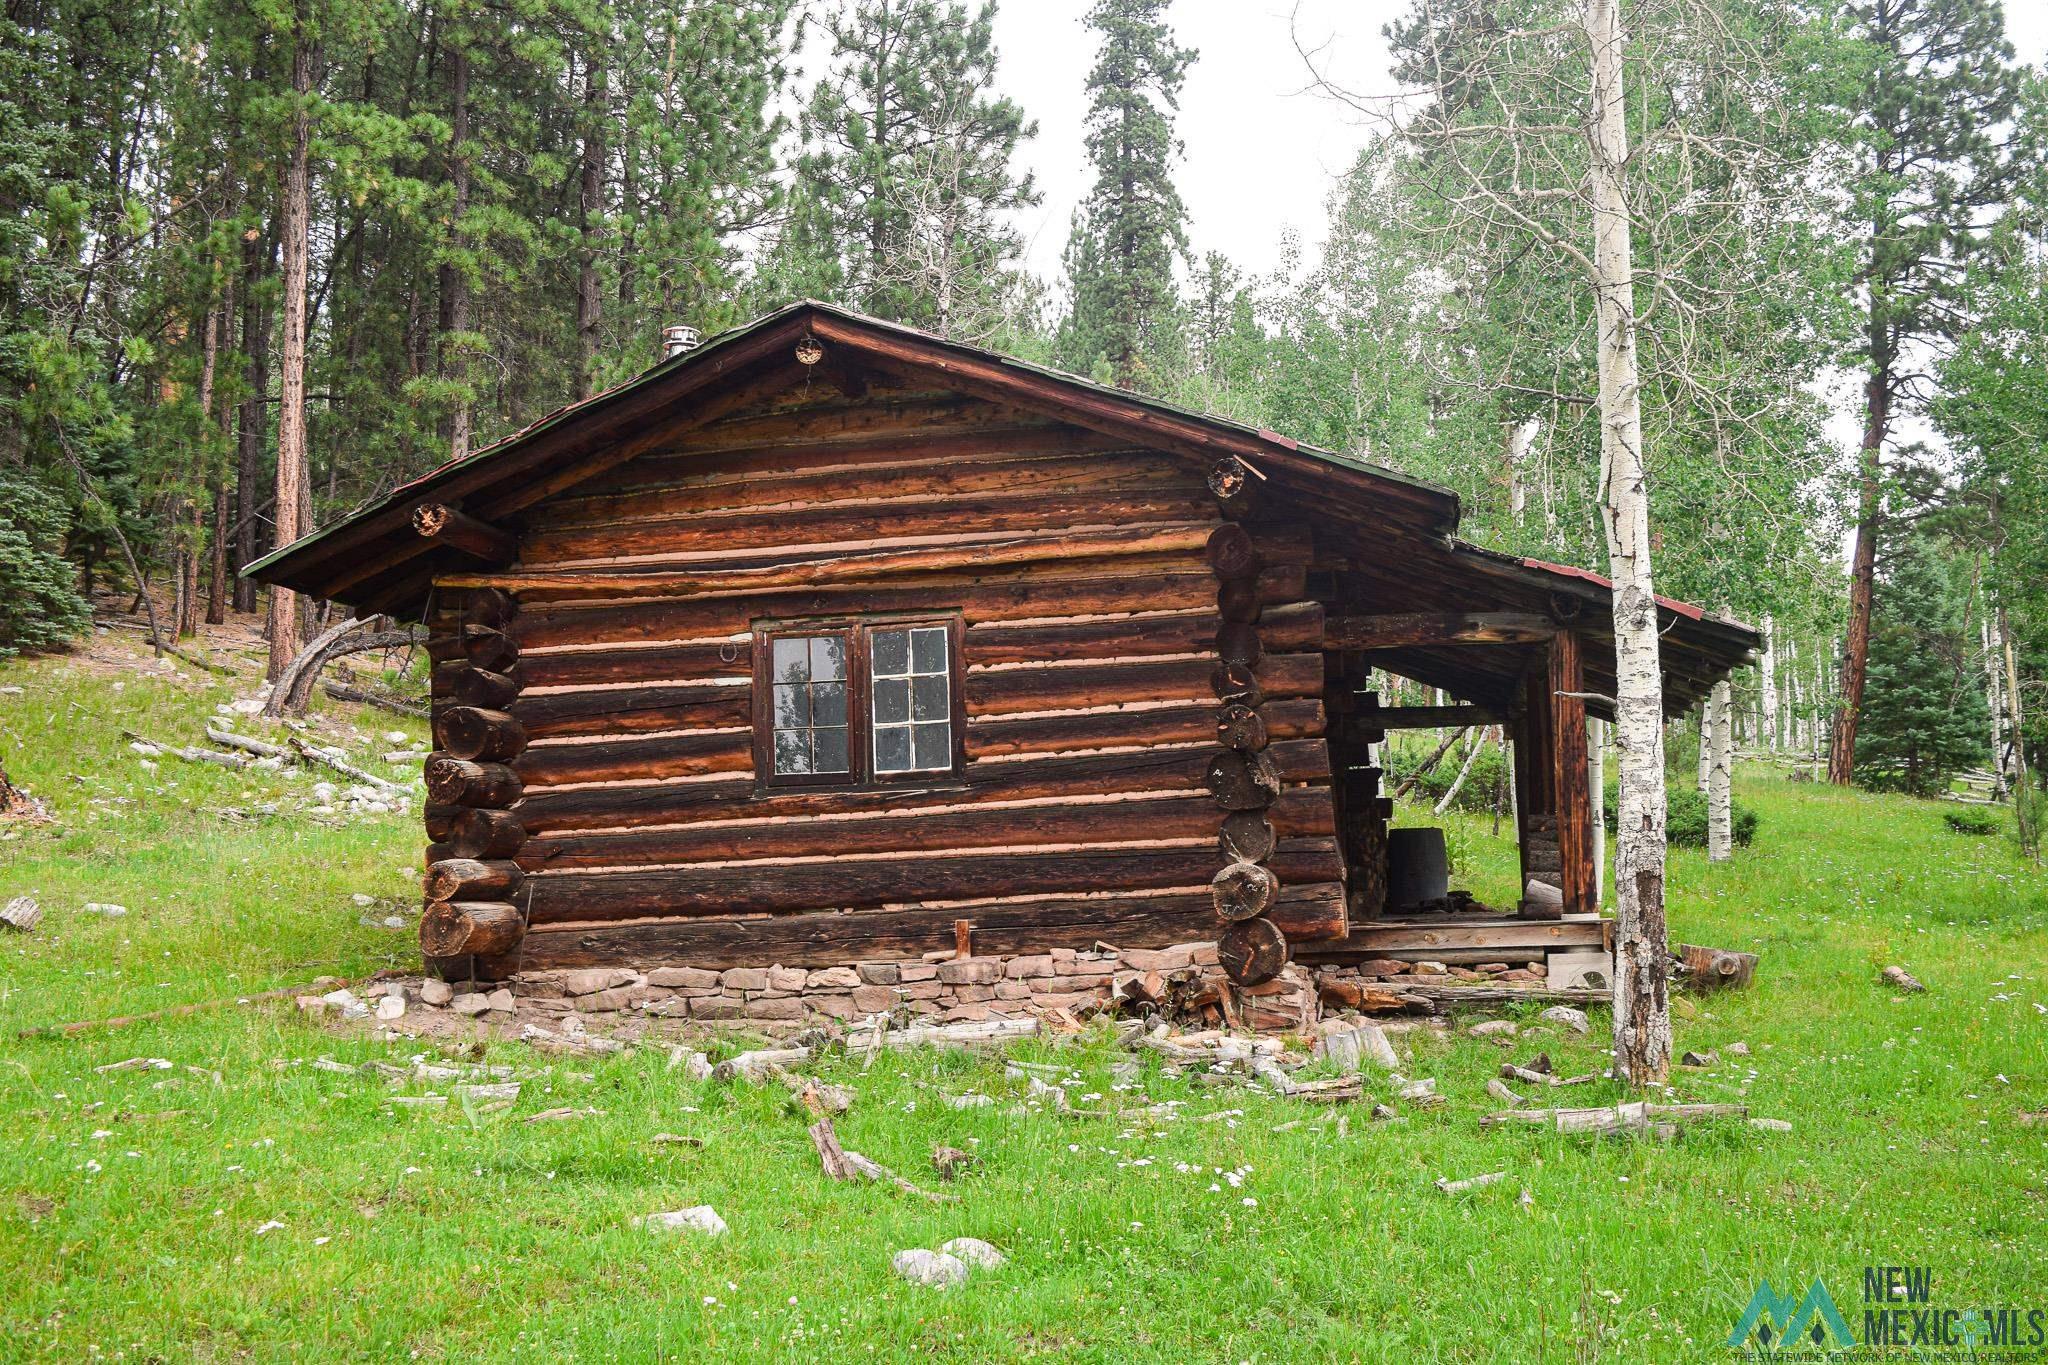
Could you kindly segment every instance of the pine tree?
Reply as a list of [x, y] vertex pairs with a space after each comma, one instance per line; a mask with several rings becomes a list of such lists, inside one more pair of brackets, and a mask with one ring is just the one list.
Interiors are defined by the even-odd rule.
[[2015, 155], [2010, 128], [2026, 83], [2006, 39], [2000, 0], [1868, 0], [1852, 10], [1862, 55], [1871, 59], [1855, 97], [1858, 167], [1853, 214], [1865, 231], [1859, 275], [1864, 301], [1865, 406], [1849, 618], [1840, 669], [1840, 705], [1830, 755], [1829, 780], [1844, 784], [1852, 780], [1863, 700], [1882, 516], [1883, 452], [1899, 405], [1908, 395], [1912, 353], [1923, 344], [1953, 339], [1968, 324], [1963, 292], [1969, 262], [1980, 254], [2024, 158]]
[[1989, 717], [1981, 671], [1975, 666], [1969, 634], [1962, 623], [1962, 593], [1948, 576], [1937, 547], [1918, 536], [1900, 545], [1893, 555], [1872, 623], [1868, 664], [1868, 685], [1856, 747], [1856, 777], [1862, 786], [1928, 798], [1945, 790], [1957, 770], [1986, 760]]
[[1181, 86], [1196, 53], [1177, 45], [1163, 16], [1171, 0], [1096, 0], [1085, 22], [1101, 36], [1101, 48], [1085, 85], [1091, 97], [1084, 142], [1097, 179], [1075, 216], [1064, 263], [1072, 298], [1056, 344], [1062, 364], [1087, 373], [1101, 365], [1113, 382], [1128, 388], [1155, 391], [1162, 386], [1166, 360], [1178, 350], [1180, 330], [1175, 264], [1187, 255], [1186, 210], [1172, 179], [1172, 165], [1182, 149], [1172, 130]]
[[1037, 129], [1015, 102], [993, 93], [996, 62], [993, 0], [970, 13], [965, 5], [934, 0], [858, 0], [830, 21], [833, 68], [815, 89], [804, 122], [808, 149], [800, 163], [799, 192], [815, 199], [835, 234], [847, 298], [869, 313], [953, 334], [986, 333], [1001, 305], [1007, 272], [1022, 245], [1001, 215], [1040, 199], [1032, 178], [1012, 172], [1012, 155]]

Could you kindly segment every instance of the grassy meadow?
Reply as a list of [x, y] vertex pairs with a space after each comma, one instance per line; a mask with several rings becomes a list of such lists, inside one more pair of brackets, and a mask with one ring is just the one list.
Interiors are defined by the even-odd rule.
[[[1450, 1102], [1394, 1124], [1160, 1074], [1156, 1058], [1121, 1089], [1103, 1034], [1017, 1053], [1070, 1066], [1075, 1104], [1102, 1111], [1182, 1100], [1175, 1120], [950, 1108], [952, 1094], [1012, 1094], [998, 1063], [934, 1051], [826, 1061], [816, 1073], [858, 1090], [841, 1140], [931, 1187], [930, 1152], [945, 1143], [979, 1157], [949, 1206], [827, 1180], [781, 1090], [689, 1083], [655, 1051], [566, 1061], [495, 1043], [487, 1057], [529, 1077], [509, 1113], [393, 1107], [381, 1080], [312, 1069], [313, 1057], [404, 1062], [420, 1049], [325, 1031], [282, 1000], [47, 1040], [16, 1032], [415, 963], [413, 936], [378, 921], [412, 894], [421, 835], [397, 815], [341, 824], [260, 811], [317, 779], [161, 762], [146, 770], [119, 731], [190, 743], [229, 688], [191, 670], [49, 659], [1, 665], [0, 751], [59, 818], [0, 839], [0, 897], [33, 893], [47, 913], [36, 933], [0, 942], [0, 1356], [70, 1360], [1221, 1360], [1640, 1361], [1714, 1358], [1761, 1277], [1796, 1294], [1818, 1275], [1858, 1325], [1865, 1265], [1928, 1266], [1937, 1306], [2048, 1306], [2048, 1128], [2021, 1120], [2048, 1105], [2048, 882], [2000, 837], [1951, 833], [1938, 806], [1738, 773], [1738, 794], [1763, 816], [1756, 845], [1725, 866], [1683, 849], [1673, 855], [1673, 937], [1762, 953], [1754, 990], [1680, 1003], [1680, 1048], [1749, 1044], [1751, 1056], [1673, 1076], [1673, 1099], [1745, 1102], [1793, 1131], [1698, 1127], [1670, 1145], [1479, 1129], [1498, 1064], [1547, 1048], [1564, 1074], [1602, 1069], [1603, 1010], [1590, 1039], [1400, 1035]], [[912, 1287], [891, 1274], [891, 1253], [967, 1234], [994, 1242], [1011, 1260], [949, 1292]], [[1513, 849], [1482, 817], [1457, 816], [1462, 882], [1489, 899], [1509, 894]], [[731, 1226], [723, 1239], [635, 1230], [632, 1216], [708, 1202]], [[413, 723], [347, 709], [372, 756]], [[1508, 1180], [1455, 1198], [1431, 1183], [1500, 1170]], [[1876, 980], [1895, 961], [1929, 986], [1903, 997]], [[1605, 1083], [1555, 1093], [1586, 1105], [1624, 1097]], [[599, 1111], [567, 1123], [521, 1121], [552, 1105]], [[136, 1056], [169, 1059], [171, 1069], [94, 1070]], [[658, 1132], [702, 1138], [702, 1148], [649, 1141]], [[119, 919], [84, 912], [86, 901], [127, 906]]]

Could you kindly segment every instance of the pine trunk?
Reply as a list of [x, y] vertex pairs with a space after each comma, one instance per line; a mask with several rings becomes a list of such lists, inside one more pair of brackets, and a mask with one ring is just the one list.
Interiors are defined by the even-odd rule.
[[576, 297], [576, 323], [579, 351], [577, 398], [586, 399], [596, 392], [601, 314], [598, 263], [600, 238], [603, 222], [603, 178], [605, 153], [606, 75], [602, 66], [593, 61], [588, 73], [579, 201], [580, 243]]
[[[261, 555], [259, 532], [263, 494], [263, 465], [268, 436], [267, 402], [269, 382], [270, 309], [264, 298], [263, 281], [275, 262], [276, 239], [273, 235], [266, 242], [246, 241], [243, 248], [242, 345], [248, 356], [248, 391], [239, 408], [236, 486], [235, 568], [241, 569]], [[233, 586], [235, 610], [251, 614], [257, 609], [257, 586], [252, 579], [237, 578]]]
[[[450, 236], [459, 242], [470, 195], [468, 100], [469, 57], [459, 45], [449, 53], [451, 127], [448, 160], [452, 198]], [[457, 336], [469, 329], [469, 283], [458, 265], [449, 260], [439, 268], [439, 370], [443, 380], [466, 385], [467, 375]], [[472, 420], [471, 405], [466, 392], [454, 400], [443, 428], [451, 459], [462, 459], [469, 453]]]
[[[292, 78], [295, 106], [292, 123], [292, 144], [280, 186], [280, 234], [282, 253], [282, 315], [278, 455], [275, 508], [276, 542], [287, 546], [301, 536], [300, 514], [307, 489], [305, 369], [306, 365], [309, 189], [310, 96], [315, 47], [305, 30], [303, 10], [295, 15]], [[269, 646], [267, 676], [274, 681], [296, 654], [301, 644], [298, 628], [298, 594], [278, 586], [272, 590], [266, 634]]]
[[1590, 48], [1594, 122], [1591, 173], [1605, 531], [1609, 550], [1617, 676], [1615, 739], [1620, 761], [1615, 899], [1617, 905], [1614, 1024], [1616, 1078], [1638, 1086], [1663, 1082], [1670, 1068], [1672, 1038], [1668, 1000], [1670, 965], [1665, 918], [1666, 803], [1660, 643], [1652, 571], [1649, 507], [1642, 435], [1630, 216], [1625, 180], [1628, 161], [1620, 0], [1587, 0], [1586, 25]]

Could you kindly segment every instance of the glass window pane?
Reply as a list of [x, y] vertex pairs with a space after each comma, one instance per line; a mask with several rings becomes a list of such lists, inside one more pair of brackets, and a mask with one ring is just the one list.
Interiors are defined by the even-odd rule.
[[906, 678], [876, 678], [872, 694], [874, 719], [878, 723], [900, 723], [910, 720], [910, 682]]
[[908, 771], [911, 766], [911, 739], [909, 726], [885, 726], [877, 725], [874, 732], [875, 766], [878, 772], [890, 773]]
[[916, 677], [913, 682], [913, 719], [920, 721], [946, 721], [950, 716], [949, 679], [943, 674]]
[[846, 687], [844, 683], [821, 683], [813, 683], [810, 689], [812, 713], [812, 723], [819, 726], [838, 726], [847, 724], [846, 703]]
[[772, 675], [775, 682], [788, 684], [809, 681], [807, 643], [803, 638], [781, 637], [772, 640]]
[[940, 628], [921, 628], [911, 632], [913, 672], [921, 674], [943, 673], [946, 668], [946, 632]]
[[778, 728], [792, 728], [806, 726], [810, 721], [809, 689], [802, 685], [788, 685], [777, 683], [773, 689], [773, 725]]
[[846, 675], [845, 668], [846, 639], [842, 636], [821, 636], [810, 639], [810, 661], [811, 677], [813, 681], [843, 681]]
[[871, 638], [873, 674], [878, 677], [888, 675], [901, 676], [909, 673], [909, 632], [901, 630], [875, 631]]
[[950, 726], [944, 723], [936, 724], [920, 724], [914, 726], [914, 766], [918, 769], [943, 769], [951, 766], [950, 737]]
[[800, 729], [775, 731], [773, 736], [774, 772], [781, 775], [804, 775], [811, 771], [808, 737], [810, 732]]
[[848, 730], [843, 727], [822, 727], [812, 732], [814, 741], [814, 762], [813, 771], [817, 773], [843, 773], [849, 771]]

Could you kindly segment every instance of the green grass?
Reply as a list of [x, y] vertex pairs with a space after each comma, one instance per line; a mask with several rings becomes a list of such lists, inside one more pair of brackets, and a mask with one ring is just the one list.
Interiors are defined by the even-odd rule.
[[[928, 1052], [819, 1068], [860, 1093], [839, 1127], [844, 1142], [926, 1183], [935, 1144], [969, 1147], [982, 1159], [948, 1208], [827, 1181], [780, 1093], [684, 1082], [653, 1053], [569, 1063], [494, 1043], [489, 1056], [535, 1075], [509, 1115], [391, 1109], [377, 1081], [272, 1063], [327, 1054], [354, 1062], [420, 1050], [327, 1034], [285, 1005], [241, 1007], [54, 1040], [16, 1040], [16, 1028], [152, 1009], [413, 962], [410, 935], [362, 925], [353, 893], [407, 897], [420, 835], [397, 817], [331, 830], [299, 818], [237, 827], [207, 810], [268, 800], [311, 780], [137, 763], [119, 728], [189, 740], [224, 690], [135, 672], [120, 687], [60, 660], [0, 666], [0, 735], [10, 771], [52, 801], [62, 822], [0, 843], [0, 894], [36, 893], [48, 915], [33, 937], [0, 939], [0, 1354], [63, 1359], [491, 1359], [1658, 1360], [1714, 1357], [1760, 1276], [1799, 1290], [1818, 1274], [1858, 1326], [1864, 1265], [1928, 1265], [1937, 1305], [2048, 1304], [2048, 1131], [2016, 1116], [2048, 1105], [2048, 893], [2003, 839], [1957, 837], [1935, 806], [1741, 774], [1738, 789], [1764, 816], [1756, 845], [1725, 866], [1681, 850], [1672, 869], [1674, 937], [1761, 952], [1757, 987], [1681, 1010], [1681, 1048], [1749, 1042], [1750, 1061], [1674, 1077], [1676, 1098], [1746, 1101], [1795, 1130], [1696, 1129], [1671, 1146], [1479, 1130], [1496, 1066], [1546, 1045], [1567, 1073], [1602, 1067], [1597, 1038], [1499, 1046], [1465, 1036], [1421, 1041], [1409, 1075], [1435, 1075], [1449, 1106], [1385, 1126], [1355, 1107], [1342, 1134], [1324, 1111], [1147, 1072], [1132, 1092], [1113, 1090], [1104, 1040], [1023, 1052], [1070, 1063], [1093, 1104], [1181, 1099], [1189, 1117], [1160, 1125], [946, 1107], [948, 1093], [1003, 1090], [999, 1068]], [[986, 1237], [1013, 1262], [943, 1295], [896, 1281], [889, 1255], [959, 1235]], [[1460, 818], [1461, 879], [1489, 898], [1512, 894], [1511, 849], [1482, 818]], [[720, 1241], [635, 1232], [630, 1216], [708, 1201], [733, 1229]], [[1454, 1200], [1430, 1183], [1502, 1168], [1511, 1180]], [[1888, 962], [1906, 963], [1930, 990], [1902, 998], [1875, 980]], [[554, 1104], [597, 1107], [603, 1117], [529, 1126], [520, 1117]], [[93, 1067], [140, 1054], [171, 1059], [178, 1069], [95, 1074]], [[700, 1135], [702, 1150], [649, 1144], [660, 1131]], [[118, 921], [82, 914], [84, 900], [127, 904]], [[1621, 1097], [1605, 1085], [1566, 1093], [1587, 1104]]]

